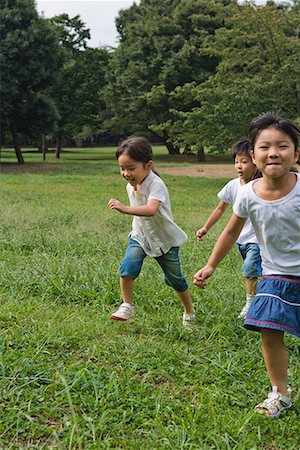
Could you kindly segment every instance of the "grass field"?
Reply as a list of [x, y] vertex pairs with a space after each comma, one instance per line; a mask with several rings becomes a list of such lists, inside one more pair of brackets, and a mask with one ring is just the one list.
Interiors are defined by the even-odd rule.
[[[273, 421], [252, 412], [255, 404], [264, 399], [270, 388], [261, 355], [259, 334], [247, 332], [236, 317], [244, 302], [244, 291], [240, 257], [235, 249], [225, 258], [204, 292], [192, 286], [193, 275], [205, 262], [216, 238], [226, 221], [222, 219], [201, 243], [194, 241], [195, 232], [217, 202], [216, 194], [227, 180], [216, 180], [163, 175], [169, 188], [175, 220], [188, 234], [191, 239], [181, 249], [182, 268], [190, 285], [199, 322], [193, 332], [186, 332], [181, 328], [182, 308], [173, 291], [164, 285], [159, 266], [148, 257], [135, 287], [135, 322], [121, 323], [109, 320], [109, 315], [120, 303], [118, 267], [124, 253], [132, 218], [107, 209], [107, 201], [113, 196], [126, 202], [125, 183], [119, 176], [112, 148], [68, 150], [57, 162], [51, 153], [44, 164], [40, 155], [25, 152], [25, 160], [31, 164], [21, 169], [8, 163], [15, 160], [12, 150], [1, 152], [2, 169], [1, 173], [0, 272], [1, 382], [0, 415], [0, 449], [9, 449], [229, 449], [300, 450], [299, 419], [300, 362], [298, 341], [288, 335], [286, 341], [290, 354], [290, 382], [294, 391], [295, 407]], [[163, 149], [156, 148], [154, 153], [166, 164], [175, 165], [174, 160], [163, 157]]]

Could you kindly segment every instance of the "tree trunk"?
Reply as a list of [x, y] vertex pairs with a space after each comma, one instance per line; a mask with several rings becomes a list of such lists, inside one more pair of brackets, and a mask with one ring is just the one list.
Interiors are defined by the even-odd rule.
[[56, 145], [56, 151], [55, 156], [58, 160], [60, 157], [60, 156], [62, 145], [62, 138], [63, 134], [60, 130], [57, 136]]
[[190, 155], [188, 154], [192, 154], [191, 148], [190, 144], [186, 144], [183, 151], [183, 154]]
[[42, 136], [42, 145], [43, 161], [47, 160], [46, 159], [46, 153], [48, 150], [47, 145], [44, 134]]
[[174, 146], [166, 130], [164, 130], [163, 135], [163, 141], [168, 150], [169, 154], [180, 154], [180, 149], [178, 146]]
[[199, 145], [197, 152], [197, 161], [202, 162], [206, 161], [205, 160], [205, 156], [204, 149], [203, 145]]
[[12, 137], [13, 139], [13, 143], [15, 150], [16, 155], [18, 162], [19, 165], [21, 165], [25, 163], [21, 149], [19, 144], [18, 131], [15, 121], [13, 121], [11, 128]]

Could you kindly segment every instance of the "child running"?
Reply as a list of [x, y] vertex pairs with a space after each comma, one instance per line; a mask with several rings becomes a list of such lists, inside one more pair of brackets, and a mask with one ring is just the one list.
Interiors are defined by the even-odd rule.
[[[222, 216], [226, 210], [229, 204], [233, 205], [236, 199], [238, 193], [241, 187], [250, 181], [261, 176], [261, 174], [257, 169], [251, 158], [250, 153], [251, 147], [248, 139], [241, 139], [234, 144], [231, 150], [236, 170], [238, 177], [227, 183], [217, 195], [220, 200], [218, 206], [214, 209], [203, 227], [196, 231], [197, 240], [201, 240], [210, 229]], [[248, 218], [236, 242], [238, 249], [244, 261], [243, 272], [245, 279], [246, 302], [238, 317], [244, 319], [255, 297], [257, 281], [262, 274], [261, 263], [261, 258], [256, 236], [253, 228], [250, 219]]]
[[121, 176], [128, 182], [127, 190], [130, 206], [126, 206], [114, 198], [110, 199], [108, 207], [124, 214], [133, 215], [132, 230], [129, 236], [128, 246], [123, 260], [120, 265], [120, 285], [123, 302], [117, 311], [111, 315], [112, 319], [125, 321], [134, 317], [133, 301], [134, 281], [139, 276], [145, 256], [150, 256], [154, 257], [164, 272], [165, 283], [173, 288], [178, 295], [184, 307], [183, 324], [184, 328], [192, 328], [195, 321], [195, 312], [193, 308], [189, 289], [186, 281], [181, 272], [179, 256], [179, 248], [187, 239], [187, 235], [173, 220], [168, 190], [163, 181], [153, 169], [153, 154], [150, 142], [144, 137], [131, 137], [122, 142], [116, 153], [120, 168]]
[[256, 296], [244, 321], [245, 328], [261, 332], [263, 357], [273, 390], [266, 400], [256, 406], [256, 411], [272, 418], [279, 416], [282, 411], [292, 406], [291, 392], [288, 386], [288, 355], [284, 342], [284, 331], [300, 338], [300, 174], [289, 171], [299, 157], [299, 144], [300, 130], [287, 118], [266, 113], [253, 120], [250, 126], [250, 140], [253, 151], [252, 155], [254, 163], [262, 173], [262, 178], [250, 182], [241, 189], [233, 208], [234, 213], [219, 238], [206, 265], [194, 275], [194, 284], [203, 289], [206, 285], [205, 280], [212, 275], [217, 266], [232, 247], [244, 225], [246, 218], [250, 217], [256, 233], [262, 256], [263, 278], [258, 284]]

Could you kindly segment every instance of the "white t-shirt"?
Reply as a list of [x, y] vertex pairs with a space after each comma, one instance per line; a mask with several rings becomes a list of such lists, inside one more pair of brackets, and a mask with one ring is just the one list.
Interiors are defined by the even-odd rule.
[[[219, 199], [228, 204], [234, 205], [236, 199], [239, 191], [244, 185], [242, 185], [239, 178], [235, 178], [227, 183], [221, 190], [217, 195]], [[257, 243], [257, 239], [252, 225], [250, 219], [247, 219], [241, 232], [236, 242], [239, 244], [253, 243]]]
[[241, 189], [234, 205], [233, 210], [236, 215], [242, 218], [249, 217], [255, 230], [260, 248], [262, 259], [263, 275], [278, 274], [300, 276], [300, 174], [295, 174], [297, 181], [293, 189], [284, 197], [277, 200], [269, 201], [263, 199], [257, 196], [253, 190], [253, 185], [257, 180], [248, 183]]
[[154, 216], [150, 217], [140, 216], [134, 216], [132, 224], [132, 231], [129, 235], [138, 242], [148, 256], [156, 257], [166, 253], [173, 247], [178, 247], [188, 240], [185, 232], [174, 222], [172, 214], [168, 190], [162, 179], [151, 170], [149, 174], [143, 182], [138, 191], [135, 191], [133, 187], [128, 183], [126, 187], [129, 199], [130, 206], [141, 206], [146, 205], [149, 199], [159, 200], [160, 204], [158, 209]]

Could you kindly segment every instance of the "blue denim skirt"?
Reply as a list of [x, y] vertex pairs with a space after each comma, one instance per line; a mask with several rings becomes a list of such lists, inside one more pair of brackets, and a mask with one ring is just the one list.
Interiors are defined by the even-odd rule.
[[300, 337], [300, 277], [280, 275], [265, 275], [258, 284], [256, 296], [244, 321], [244, 327], [250, 330], [259, 331], [263, 328], [278, 330]]

